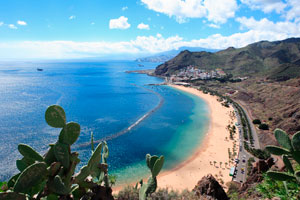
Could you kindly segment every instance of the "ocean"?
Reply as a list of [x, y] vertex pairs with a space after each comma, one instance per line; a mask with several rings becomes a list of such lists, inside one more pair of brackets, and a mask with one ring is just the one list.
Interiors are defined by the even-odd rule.
[[[166, 86], [148, 85], [162, 83], [162, 79], [141, 74], [125, 73], [126, 70], [154, 69], [158, 63], [142, 63], [143, 67], [138, 66], [139, 63], [132, 61], [111, 61], [107, 62], [31, 62], [0, 63], [0, 181], [4, 181], [17, 172], [15, 161], [21, 157], [17, 149], [19, 143], [28, 144], [42, 154], [46, 152], [49, 143], [56, 143], [60, 130], [47, 125], [44, 118], [44, 114], [47, 107], [53, 104], [58, 104], [64, 108], [68, 122], [73, 121], [78, 122], [81, 126], [81, 133], [79, 139], [72, 147], [72, 151], [78, 151], [81, 162], [78, 169], [86, 164], [91, 154], [91, 148], [89, 144], [91, 131], [94, 133], [94, 140], [108, 139], [109, 155], [108, 161], [110, 174], [116, 175], [118, 185], [137, 181], [150, 175], [150, 171], [146, 168], [145, 157], [147, 153], [165, 156], [165, 164], [163, 170], [171, 169], [192, 155], [196, 148], [201, 144], [209, 125], [209, 112], [206, 103], [199, 98], [187, 93]], [[44, 70], [38, 72], [37, 67]]]

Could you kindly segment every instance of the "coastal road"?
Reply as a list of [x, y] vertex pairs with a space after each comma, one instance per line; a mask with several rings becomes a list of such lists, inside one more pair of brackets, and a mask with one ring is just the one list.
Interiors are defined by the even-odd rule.
[[[238, 127], [240, 143], [238, 158], [238, 160], [236, 166], [236, 174], [232, 180], [240, 183], [244, 183], [246, 181], [247, 175], [247, 167], [248, 161], [250, 157], [255, 157], [245, 150], [244, 145], [244, 141], [242, 125], [240, 116], [239, 116], [237, 111], [235, 107], [235, 111], [239, 125]], [[249, 147], [253, 148], [260, 149], [260, 145], [258, 137], [255, 126], [254, 126], [250, 117], [246, 106], [244, 105], [239, 101], [237, 102], [243, 110], [249, 123], [253, 138], [253, 147], [249, 142]]]
[[256, 128], [253, 124], [251, 119], [249, 115], [247, 107], [240, 101], [237, 101], [237, 102], [243, 110], [250, 125], [250, 128], [252, 133], [254, 144], [253, 143], [254, 147], [254, 148], [259, 149], [260, 149], [260, 146], [257, 131], [256, 133]]
[[247, 173], [247, 163], [248, 159], [252, 156], [244, 149], [244, 145], [243, 129], [242, 129], [240, 116], [239, 116], [237, 111], [236, 108], [234, 108], [237, 119], [239, 126], [237, 126], [237, 128], [239, 136], [239, 146], [238, 161], [236, 165], [236, 173], [233, 178], [233, 181], [241, 183], [243, 183], [246, 181]]

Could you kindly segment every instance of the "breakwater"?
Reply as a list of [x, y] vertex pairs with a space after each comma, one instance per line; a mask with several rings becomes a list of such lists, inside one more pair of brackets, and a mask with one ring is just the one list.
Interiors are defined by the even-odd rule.
[[[127, 133], [142, 122], [144, 120], [147, 118], [156, 111], [163, 105], [164, 101], [163, 97], [157, 92], [153, 90], [140, 86], [139, 86], [135, 84], [131, 84], [137, 87], [152, 93], [156, 95], [159, 99], [159, 103], [153, 108], [146, 113], [136, 121], [133, 123], [128, 127], [118, 132], [108, 136], [102, 138], [97, 140], [94, 140], [94, 144], [97, 144], [103, 141], [108, 141], [114, 139], [123, 135]], [[85, 143], [80, 144], [76, 147], [81, 148], [86, 147], [91, 145], [90, 141]]]

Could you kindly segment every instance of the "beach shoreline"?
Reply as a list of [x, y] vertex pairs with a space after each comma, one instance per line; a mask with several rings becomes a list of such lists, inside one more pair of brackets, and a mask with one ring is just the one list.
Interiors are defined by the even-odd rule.
[[[222, 179], [223, 185], [232, 180], [232, 178], [229, 174], [230, 170], [229, 164], [225, 168], [225, 163], [229, 163], [228, 148], [232, 150], [234, 141], [229, 139], [229, 132], [226, 128], [229, 123], [232, 119], [230, 117], [230, 111], [234, 111], [232, 107], [228, 108], [224, 107], [217, 99], [218, 97], [203, 93], [203, 92], [193, 88], [175, 85], [168, 85], [174, 88], [197, 96], [206, 102], [209, 108], [210, 121], [209, 128], [202, 142], [192, 155], [173, 169], [163, 172], [158, 178], [158, 186], [162, 188], [168, 188], [181, 191], [185, 189], [192, 190], [201, 178], [211, 173], [217, 179]], [[213, 164], [215, 160], [217, 163]], [[221, 168], [220, 169], [220, 161], [221, 162]], [[239, 141], [236, 137], [235, 140]]]
[[[229, 159], [228, 149], [232, 150], [234, 141], [229, 139], [229, 132], [226, 128], [231, 120], [233, 124], [236, 119], [232, 120], [229, 114], [233, 109], [232, 107], [228, 108], [221, 105], [221, 104], [217, 99], [218, 97], [203, 93], [203, 92], [193, 88], [175, 85], [167, 85], [181, 91], [189, 93], [198, 97], [205, 101], [209, 110], [210, 122], [208, 130], [206, 132], [204, 137], [192, 155], [178, 165], [171, 169], [162, 172], [158, 177], [158, 188], [167, 188], [179, 191], [182, 191], [186, 189], [192, 190], [201, 178], [211, 173], [225, 188], [227, 183], [233, 179], [229, 176], [230, 166], [229, 164], [225, 167], [225, 163], [229, 163]], [[118, 193], [123, 187], [119, 186], [114, 188], [113, 189], [114, 193]], [[238, 141], [238, 137], [234, 139]], [[127, 185], [135, 185], [135, 183]], [[220, 169], [220, 161], [221, 162], [221, 168]], [[239, 134], [235, 134], [236, 137]]]

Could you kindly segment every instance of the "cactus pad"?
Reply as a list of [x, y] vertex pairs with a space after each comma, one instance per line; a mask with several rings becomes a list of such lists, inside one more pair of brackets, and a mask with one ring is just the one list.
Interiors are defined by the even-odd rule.
[[55, 144], [54, 149], [54, 154], [57, 160], [58, 161], [62, 163], [62, 164], [65, 168], [69, 168], [70, 161], [69, 154], [69, 145], [58, 142], [58, 143]]
[[3, 200], [25, 200], [27, 199], [25, 195], [24, 194], [20, 194], [15, 192], [3, 192], [5, 193], [0, 193], [0, 199]]
[[290, 161], [286, 155], [283, 155], [282, 159], [283, 157], [283, 161], [285, 165], [285, 166], [288, 170], [290, 173], [294, 174], [294, 170]]
[[19, 152], [26, 158], [36, 161], [40, 161], [41, 162], [43, 161], [43, 157], [32, 148], [29, 146], [25, 144], [19, 144], [18, 147]]
[[71, 145], [76, 142], [80, 134], [80, 126], [79, 124], [74, 122], [69, 122], [61, 131], [59, 137], [59, 142], [64, 143], [70, 145]]
[[157, 187], [157, 181], [156, 177], [154, 177], [150, 176], [148, 180], [147, 185], [146, 195], [153, 193], [154, 193]]
[[63, 108], [57, 105], [53, 105], [49, 107], [48, 108], [45, 113], [45, 119], [48, 124], [49, 125], [55, 128], [63, 128], [65, 126], [66, 122], [66, 116], [64, 111]]
[[92, 155], [88, 162], [88, 167], [91, 168], [92, 168], [99, 163], [100, 163], [101, 159], [101, 154], [103, 143], [101, 143], [103, 142], [99, 143]]
[[52, 165], [50, 164], [57, 161], [54, 153], [54, 146], [56, 145], [52, 144], [51, 144], [49, 149], [47, 153], [45, 154], [44, 159], [44, 160], [48, 166]]
[[17, 192], [25, 192], [29, 189], [37, 185], [46, 177], [47, 173], [47, 167], [46, 163], [42, 162], [38, 162], [31, 165], [23, 171], [19, 177], [18, 178], [14, 186], [14, 191]]
[[21, 172], [25, 170], [28, 166], [24, 161], [25, 160], [17, 160], [16, 163], [16, 165], [19, 171]]
[[163, 166], [164, 162], [164, 156], [159, 156], [161, 157], [157, 159], [153, 167], [152, 172], [152, 176], [155, 177], [158, 175]]
[[107, 159], [109, 155], [109, 150], [106, 142], [104, 140], [103, 145], [102, 158], [102, 162], [105, 163], [107, 163]]
[[50, 167], [49, 170], [49, 175], [51, 176], [55, 176], [58, 172], [60, 170], [61, 164], [60, 162], [53, 162]]
[[50, 184], [49, 185], [49, 189], [53, 192], [60, 195], [65, 195], [69, 193], [70, 191], [71, 190], [67, 188], [64, 184], [60, 176], [56, 175], [52, 183]]
[[275, 180], [282, 181], [294, 180], [295, 178], [295, 177], [284, 172], [269, 171], [267, 172], [267, 176], [268, 176], [273, 179]]
[[276, 139], [280, 145], [286, 149], [290, 150], [288, 151], [293, 151], [293, 147], [292, 147], [290, 138], [289, 137], [286, 132], [280, 129], [276, 129], [274, 132]]
[[153, 167], [155, 163], [158, 158], [158, 156], [154, 155], [150, 157], [149, 167], [152, 172]]
[[286, 149], [272, 145], [268, 145], [267, 147], [266, 145], [266, 150], [272, 154], [277, 155], [287, 155], [291, 153]]
[[78, 183], [79, 183], [85, 180], [90, 174], [90, 170], [88, 166], [85, 166], [81, 168], [79, 173], [77, 174], [75, 178], [77, 184]]
[[292, 146], [293, 146], [295, 151], [300, 151], [300, 131], [296, 133], [295, 133], [292, 138]]
[[14, 187], [15, 184], [17, 180], [21, 173], [19, 173], [10, 178], [7, 184], [8, 187], [11, 188], [9, 187]]

